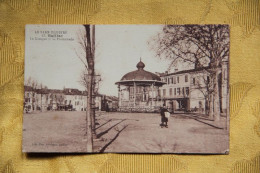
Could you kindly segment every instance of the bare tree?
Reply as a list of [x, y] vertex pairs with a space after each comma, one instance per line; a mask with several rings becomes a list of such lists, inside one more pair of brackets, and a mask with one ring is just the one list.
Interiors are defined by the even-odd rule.
[[38, 89], [36, 88], [40, 86], [39, 82], [35, 79], [31, 78], [33, 77], [27, 77], [29, 78], [25, 80], [25, 85], [28, 86], [32, 87], [32, 89]]
[[213, 102], [211, 95], [212, 95], [214, 91], [213, 88], [213, 84], [211, 80], [210, 82], [210, 73], [205, 69], [200, 70], [202, 71], [196, 72], [194, 73], [196, 77], [195, 78], [195, 83], [192, 84], [194, 85], [193, 88], [190, 90], [199, 90], [202, 94], [205, 100], [205, 114], [210, 116], [208, 117], [212, 119], [213, 119], [213, 113], [212, 109], [211, 111], [209, 110], [210, 106]]
[[86, 91], [87, 91], [87, 85], [88, 87], [87, 83], [88, 85], [87, 73], [88, 75], [87, 69], [83, 69], [85, 70], [82, 70], [79, 78], [79, 81], [78, 81], [81, 86], [83, 86]]
[[214, 119], [219, 121], [220, 117], [219, 88], [218, 83], [219, 75], [221, 72], [221, 68], [222, 62], [228, 59], [229, 53], [229, 25], [181, 25], [183, 26], [175, 25], [165, 25], [161, 34], [160, 32], [153, 40], [151, 46], [155, 50], [158, 57], [167, 59], [171, 62], [169, 67], [176, 66], [179, 62], [184, 64], [189, 67], [193, 66], [194, 69], [197, 69], [201, 67], [211, 67], [207, 70], [210, 74], [210, 80], [212, 83], [212, 87], [213, 91], [210, 95], [210, 99], [212, 102], [209, 107], [210, 112], [214, 111]]
[[[93, 110], [93, 89], [94, 75], [95, 73], [94, 68], [94, 64], [95, 44], [95, 27], [93, 24], [92, 26], [88, 25], [84, 25], [85, 32], [81, 34], [79, 44], [80, 44], [83, 51], [83, 53], [82, 54], [78, 54], [78, 57], [84, 65], [85, 66], [85, 70], [88, 74], [84, 74], [83, 81], [85, 88], [86, 86], [87, 94], [87, 102], [86, 117], [86, 121], [87, 125], [86, 125], [87, 145], [87, 152], [92, 152], [93, 150], [93, 120], [95, 112]], [[78, 53], [77, 50], [76, 53]]]
[[[92, 91], [93, 89], [92, 94], [93, 97], [92, 102], [92, 107], [93, 107], [91, 111], [92, 111], [91, 113], [92, 117], [91, 115], [92, 121], [92, 128], [93, 138], [96, 138], [96, 128], [95, 124], [96, 126], [95, 118], [96, 120], [95, 115], [96, 115], [95, 112], [95, 103], [96, 95], [98, 94], [99, 86], [99, 82], [101, 81], [101, 77], [100, 76], [102, 75], [94, 73], [93, 81], [92, 86]], [[87, 69], [83, 69], [85, 70], [82, 70], [79, 81], [78, 81], [85, 89], [87, 92], [88, 82], [89, 84], [88, 78], [88, 74]]]

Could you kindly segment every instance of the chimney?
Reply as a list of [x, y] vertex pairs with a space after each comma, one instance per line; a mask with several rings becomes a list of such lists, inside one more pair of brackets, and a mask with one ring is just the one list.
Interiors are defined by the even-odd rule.
[[168, 71], [165, 71], [166, 76], [168, 73]]
[[175, 72], [178, 72], [178, 68], [175, 68]]

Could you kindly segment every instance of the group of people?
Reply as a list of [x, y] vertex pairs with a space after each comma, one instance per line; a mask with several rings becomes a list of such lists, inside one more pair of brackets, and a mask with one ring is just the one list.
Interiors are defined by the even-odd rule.
[[170, 113], [167, 109], [165, 103], [161, 109], [160, 108], [161, 120], [161, 125], [160, 123], [161, 128], [165, 127], [168, 128], [168, 118], [170, 117]]

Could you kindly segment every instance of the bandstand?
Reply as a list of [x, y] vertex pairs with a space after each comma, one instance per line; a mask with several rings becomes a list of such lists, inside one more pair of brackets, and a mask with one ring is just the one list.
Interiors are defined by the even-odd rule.
[[153, 73], [144, 70], [145, 64], [140, 60], [136, 66], [137, 70], [128, 73], [123, 76], [120, 81], [116, 82], [117, 86], [118, 84], [118, 88], [119, 106], [118, 111], [125, 112], [158, 112], [160, 107], [163, 103], [160, 97], [159, 87], [160, 87], [166, 83], [161, 81], [160, 77]]

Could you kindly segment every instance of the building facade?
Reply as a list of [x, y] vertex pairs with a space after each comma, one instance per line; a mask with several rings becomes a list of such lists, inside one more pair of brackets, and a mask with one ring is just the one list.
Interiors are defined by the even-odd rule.
[[[70, 111], [85, 111], [87, 106], [87, 92], [85, 91], [81, 91], [77, 89], [67, 88], [62, 89], [64, 90], [50, 89], [44, 88], [40, 89], [36, 89], [32, 87], [28, 86], [24, 86], [24, 112], [31, 113], [29, 112], [40, 111], [55, 111], [59, 110]], [[97, 94], [95, 98], [95, 106], [96, 110], [103, 111], [107, 108], [111, 111], [117, 110], [118, 106], [118, 98], [113, 96], [108, 96], [100, 94]]]
[[52, 89], [48, 89], [44, 88], [40, 89], [35, 89], [29, 86], [25, 86], [24, 89], [24, 111], [27, 112], [40, 111], [61, 110], [68, 110], [81, 111], [86, 110], [86, 106], [87, 94], [85, 91], [80, 91], [77, 89], [70, 89], [66, 88], [62, 90]]
[[[180, 71], [176, 71], [173, 73], [168, 74], [167, 72], [160, 75], [161, 78], [166, 84], [160, 88], [160, 97], [166, 105], [170, 111], [174, 112], [177, 111], [193, 112], [206, 113], [209, 108], [208, 101], [210, 92], [210, 85], [209, 70], [208, 66], [207, 68], [203, 68], [195, 69]], [[219, 75], [219, 80], [218, 84], [219, 86], [219, 90], [220, 106], [221, 112], [227, 112], [228, 82], [228, 65], [227, 61], [222, 63], [221, 72]]]

